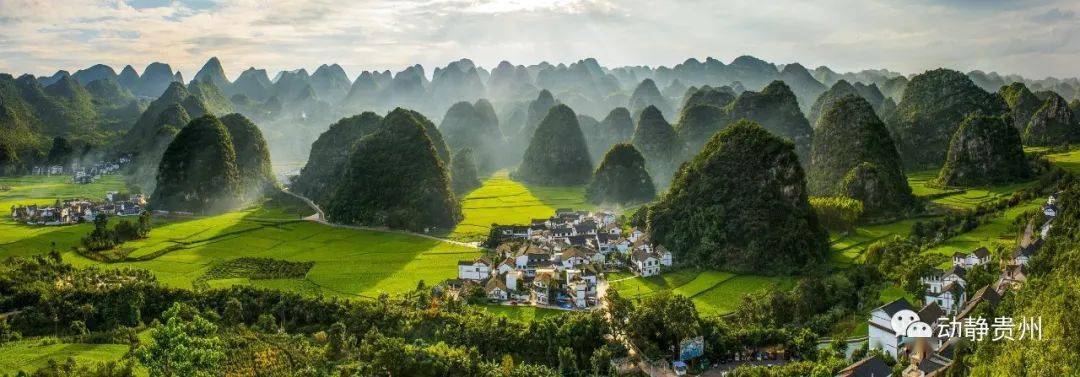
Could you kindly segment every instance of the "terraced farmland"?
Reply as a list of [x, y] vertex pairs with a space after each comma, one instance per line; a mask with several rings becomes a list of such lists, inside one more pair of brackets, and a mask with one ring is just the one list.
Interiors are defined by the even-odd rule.
[[718, 271], [685, 269], [646, 278], [622, 274], [609, 274], [610, 288], [617, 290], [625, 297], [638, 298], [665, 291], [691, 298], [701, 315], [706, 316], [722, 315], [733, 311], [738, 305], [745, 294], [759, 292], [773, 286], [779, 289], [791, 289], [795, 280], [791, 277], [770, 277], [754, 275], [741, 275]]
[[931, 197], [933, 202], [947, 206], [965, 209], [971, 209], [981, 204], [988, 204], [1004, 198], [1010, 197], [1014, 192], [1034, 185], [1034, 181], [987, 187], [957, 188], [944, 188], [935, 186], [930, 182], [937, 177], [937, 170], [908, 173], [908, 182], [916, 196], [925, 197]]

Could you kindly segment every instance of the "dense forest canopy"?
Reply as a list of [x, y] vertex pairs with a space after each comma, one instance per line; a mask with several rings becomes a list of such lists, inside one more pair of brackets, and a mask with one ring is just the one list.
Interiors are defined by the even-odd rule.
[[963, 73], [945, 69], [937, 69], [914, 76], [907, 85], [894, 113], [886, 122], [897, 145], [898, 150], [906, 168], [940, 167], [946, 156], [949, 141], [961, 122], [969, 115], [975, 113], [990, 116], [1000, 116], [1008, 110], [1004, 100], [978, 87]]
[[938, 175], [937, 182], [949, 186], [973, 186], [989, 184], [1000, 184], [1024, 181], [1032, 176], [1033, 170], [1024, 154], [1019, 132], [1000, 117], [972, 116], [964, 120], [951, 139], [945, 164]]
[[342, 119], [335, 123], [314, 142], [311, 147], [311, 154], [298, 177], [292, 180], [291, 190], [307, 197], [317, 203], [324, 204], [329, 198], [333, 189], [339, 183], [349, 156], [352, 152], [357, 141], [377, 130], [381, 125], [382, 117], [372, 112], [365, 112], [358, 115]]
[[810, 271], [820, 266], [828, 250], [828, 237], [809, 205], [804, 173], [800, 165], [792, 143], [774, 135], [758, 124], [741, 120], [713, 136], [698, 155], [676, 174], [669, 190], [648, 210], [648, 228], [652, 233], [653, 240], [673, 251], [680, 260], [698, 262], [718, 269], [773, 274], [786, 274]]
[[548, 185], [565, 185], [582, 184], [588, 182], [593, 166], [586, 142], [576, 115], [567, 105], [557, 105], [552, 107], [537, 127], [529, 145], [526, 150], [521, 164], [515, 173], [515, 177], [525, 181]]
[[359, 139], [351, 149], [340, 180], [335, 186], [325, 188], [332, 193], [325, 207], [328, 218], [334, 222], [424, 231], [428, 227], [449, 227], [461, 220], [461, 207], [451, 188], [451, 178], [447, 166], [439, 155], [422, 120], [417, 119], [415, 112], [397, 108], [382, 119], [376, 131]]
[[[877, 214], [902, 212], [915, 202], [895, 146], [883, 122], [878, 118], [869, 102], [853, 93], [842, 97], [822, 104], [826, 106], [815, 130], [807, 175], [807, 187], [811, 194], [817, 196], [829, 196], [846, 194], [863, 202], [864, 207], [868, 213]], [[866, 176], [871, 172], [864, 166], [861, 173], [850, 175], [853, 170], [864, 164], [873, 165], [874, 176]]]
[[241, 203], [244, 189], [237, 163], [237, 156], [229, 132], [219, 119], [211, 115], [204, 115], [193, 120], [180, 131], [166, 149], [158, 168], [156, 189], [150, 198], [155, 208], [170, 211], [182, 211], [198, 213], [219, 212], [233, 208]]
[[656, 196], [656, 189], [651, 178], [646, 169], [645, 158], [629, 143], [620, 143], [613, 146], [604, 156], [596, 170], [586, 190], [586, 198], [593, 203], [624, 205], [649, 202]]

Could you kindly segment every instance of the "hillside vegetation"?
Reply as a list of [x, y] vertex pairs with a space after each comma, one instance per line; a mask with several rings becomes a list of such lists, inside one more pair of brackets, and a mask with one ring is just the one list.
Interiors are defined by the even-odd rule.
[[794, 145], [769, 132], [761, 126], [747, 121], [741, 121], [716, 134], [705, 146], [676, 176], [668, 192], [648, 209], [647, 222], [654, 241], [667, 247], [681, 263], [693, 264], [698, 263], [721, 270], [775, 274], [787, 274], [810, 271], [821, 266], [828, 250], [827, 235], [809, 205], [804, 174], [794, 150]]
[[329, 188], [333, 193], [325, 207], [329, 220], [338, 223], [388, 227], [421, 231], [431, 227], [448, 228], [462, 219], [460, 205], [451, 189], [449, 172], [425, 130], [425, 126], [409, 110], [397, 109], [384, 117], [378, 130], [357, 142], [337, 186]]

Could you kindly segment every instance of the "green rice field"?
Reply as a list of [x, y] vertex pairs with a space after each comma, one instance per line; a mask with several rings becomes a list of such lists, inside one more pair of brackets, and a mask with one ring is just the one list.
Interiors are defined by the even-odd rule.
[[[5, 374], [16, 375], [20, 370], [29, 373], [48, 365], [50, 359], [61, 363], [68, 358], [74, 358], [78, 363], [103, 362], [117, 360], [127, 353], [130, 347], [125, 344], [99, 344], [65, 343], [59, 341], [54, 338], [36, 338], [0, 343], [0, 369]], [[145, 370], [137, 370], [137, 375], [146, 375]]]
[[461, 197], [461, 201], [464, 218], [448, 237], [455, 240], [470, 242], [480, 241], [488, 236], [492, 223], [507, 224], [528, 224], [532, 218], [546, 218], [552, 216], [557, 208], [570, 208], [576, 210], [590, 210], [595, 208], [584, 200], [584, 186], [562, 187], [552, 187], [529, 185], [510, 179], [506, 170], [497, 172], [482, 182], [482, 186]]
[[[159, 221], [148, 239], [129, 242], [120, 246], [127, 255], [127, 260], [103, 265], [109, 268], [133, 267], [151, 270], [163, 285], [188, 288], [216, 264], [242, 257], [261, 257], [300, 262], [315, 262], [305, 278], [256, 280], [241, 277], [206, 281], [210, 288], [241, 284], [342, 297], [372, 297], [382, 293], [396, 293], [413, 289], [420, 280], [433, 283], [456, 276], [456, 261], [476, 257], [480, 252], [475, 248], [399, 233], [371, 231], [334, 227], [298, 220], [296, 216], [270, 206], [255, 207], [214, 216], [172, 221]], [[54, 250], [62, 252], [66, 260], [80, 266], [101, 264], [70, 251], [91, 228], [90, 224], [55, 227], [35, 227], [17, 224], [6, 216], [0, 223], [0, 258], [38, 254]], [[107, 191], [118, 189], [122, 184], [119, 180], [79, 186], [38, 178], [0, 179], [0, 185], [11, 185], [13, 190], [0, 193], [0, 204], [9, 205], [31, 202], [50, 202], [56, 198], [76, 195], [99, 198]]]
[[951, 238], [939, 245], [926, 251], [950, 256], [956, 252], [970, 252], [981, 247], [985, 247], [992, 251], [998, 246], [1011, 246], [1017, 238], [1019, 226], [1014, 224], [1015, 219], [1026, 211], [1038, 209], [1045, 202], [1045, 198], [1037, 198], [1004, 211], [998, 216], [970, 231]]
[[1080, 149], [1075, 149], [1069, 152], [1047, 155], [1047, 158], [1054, 164], [1075, 173], [1080, 173]]
[[638, 298], [665, 291], [691, 298], [700, 314], [704, 316], [713, 316], [726, 314], [735, 310], [745, 294], [763, 291], [771, 287], [779, 289], [789, 289], [794, 286], [795, 277], [772, 277], [753, 275], [744, 275], [708, 270], [685, 269], [650, 277], [636, 277], [623, 273], [608, 274], [607, 278], [610, 283], [610, 289], [618, 290], [624, 297]]
[[981, 204], [989, 204], [1001, 199], [1009, 197], [1018, 190], [1032, 186], [1034, 181], [987, 187], [951, 188], [937, 187], [930, 182], [937, 177], [937, 170], [908, 173], [908, 180], [914, 195], [923, 197], [935, 196], [931, 201], [945, 206], [971, 210]]

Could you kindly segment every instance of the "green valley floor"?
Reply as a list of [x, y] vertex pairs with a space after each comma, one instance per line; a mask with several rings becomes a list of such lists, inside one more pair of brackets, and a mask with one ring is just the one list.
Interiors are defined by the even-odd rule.
[[[210, 287], [242, 284], [343, 297], [374, 297], [381, 293], [398, 293], [410, 290], [421, 280], [431, 284], [456, 276], [456, 261], [480, 255], [478, 249], [404, 234], [332, 227], [301, 220], [281, 209], [268, 205], [213, 216], [173, 221], [156, 221], [149, 238], [122, 244], [127, 260], [103, 265], [108, 268], [133, 267], [150, 270], [165, 285], [188, 289], [216, 264], [242, 257], [259, 257], [301, 262], [315, 262], [305, 278], [256, 280], [241, 276], [207, 281]], [[45, 253], [55, 249], [75, 265], [86, 266], [100, 263], [82, 257], [70, 250], [92, 229], [90, 224], [56, 227], [35, 227], [17, 224], [6, 217], [0, 224], [0, 258]], [[122, 189], [120, 180], [107, 179], [91, 185], [75, 186], [52, 177], [0, 179], [0, 185], [11, 185], [12, 191], [0, 192], [0, 205], [8, 206], [32, 202], [51, 202], [59, 198], [81, 197], [100, 198], [106, 191]]]
[[[128, 260], [104, 266], [148, 268], [167, 286], [191, 288], [215, 265], [243, 257], [260, 257], [315, 264], [303, 279], [252, 279], [242, 274], [204, 280], [210, 288], [241, 284], [342, 297], [373, 297], [383, 293], [399, 293], [412, 289], [421, 280], [431, 284], [456, 276], [456, 261], [480, 256], [480, 250], [457, 244], [403, 234], [333, 227], [301, 220], [295, 212], [272, 203], [216, 216], [158, 222], [148, 239], [123, 244]], [[524, 184], [510, 178], [504, 170], [484, 179], [482, 186], [462, 196], [464, 220], [446, 236], [450, 240], [472, 242], [484, 239], [493, 223], [527, 223], [530, 219], [550, 217], [557, 208], [594, 209], [584, 201], [584, 187], [547, 187]], [[668, 290], [691, 297], [703, 315], [720, 315], [733, 311], [744, 294], [772, 287], [784, 289], [793, 285], [796, 278], [741, 275], [705, 270], [683, 270], [645, 279], [621, 273], [608, 274], [611, 287], [625, 295], [640, 296]], [[37, 254], [57, 250], [76, 265], [100, 264], [69, 251], [90, 230], [90, 224], [62, 227], [33, 227], [16, 224], [6, 217], [0, 221], [0, 257]], [[108, 191], [123, 191], [123, 179], [111, 176], [89, 185], [71, 185], [65, 177], [22, 177], [0, 179], [0, 186], [10, 186], [10, 191], [0, 191], [0, 206], [31, 203], [47, 203], [64, 198], [79, 197], [100, 198]], [[1025, 211], [1037, 208], [1042, 199], [1036, 199], [1008, 210], [971, 231], [952, 238], [929, 251], [944, 254], [1009, 244], [1015, 237], [1014, 219]], [[937, 172], [928, 171], [910, 174], [909, 179], [915, 193], [946, 207], [969, 209], [999, 199], [1033, 183], [959, 190], [935, 188], [926, 184]], [[915, 222], [933, 219], [929, 217], [859, 227], [850, 233], [833, 235], [830, 263], [836, 269], [859, 261], [867, 244], [894, 235], [907, 236]], [[529, 319], [549, 314], [542, 310], [492, 306], [489, 310], [514, 318]], [[1080, 167], [1080, 151], [1047, 156], [1052, 162], [1067, 168]], [[883, 292], [882, 296], [895, 296], [897, 292]]]

